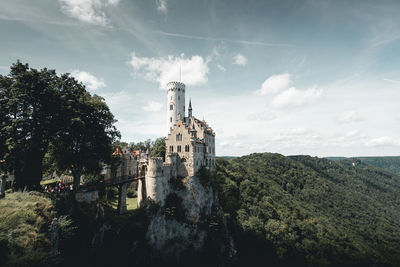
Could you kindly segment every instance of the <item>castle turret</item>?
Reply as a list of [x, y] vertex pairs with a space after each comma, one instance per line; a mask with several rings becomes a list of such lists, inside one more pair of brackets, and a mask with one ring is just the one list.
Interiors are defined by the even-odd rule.
[[167, 118], [168, 132], [171, 130], [176, 123], [178, 119], [178, 114], [181, 114], [181, 118], [185, 118], [185, 84], [180, 82], [169, 82], [167, 85]]
[[188, 117], [192, 117], [192, 111], [191, 98], [189, 101], [188, 113]]

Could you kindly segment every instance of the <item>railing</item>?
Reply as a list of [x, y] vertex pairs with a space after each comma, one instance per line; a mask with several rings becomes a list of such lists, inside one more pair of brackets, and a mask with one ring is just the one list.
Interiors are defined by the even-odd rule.
[[102, 184], [105, 186], [111, 186], [118, 185], [126, 183], [128, 183], [139, 180], [139, 179], [143, 179], [145, 178], [144, 176], [130, 175], [124, 175], [116, 177], [105, 179], [104, 179]]

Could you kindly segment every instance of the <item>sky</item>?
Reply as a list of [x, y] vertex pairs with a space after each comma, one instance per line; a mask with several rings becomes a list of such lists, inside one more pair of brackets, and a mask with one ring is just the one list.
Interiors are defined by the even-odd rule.
[[167, 136], [167, 101], [166, 82], [180, 80], [186, 84], [186, 103], [191, 97], [194, 116], [206, 120], [216, 133], [216, 156], [238, 156], [258, 152], [274, 152], [286, 155], [305, 154], [315, 156], [377, 156], [400, 155], [400, 28], [400, 1], [319, 1], [192, 0], [0, 0], [0, 74], [8, 75], [10, 66], [18, 60], [38, 69], [46, 67], [61, 73], [69, 73], [84, 84], [91, 93], [104, 97], [116, 119], [123, 141], [135, 142]]

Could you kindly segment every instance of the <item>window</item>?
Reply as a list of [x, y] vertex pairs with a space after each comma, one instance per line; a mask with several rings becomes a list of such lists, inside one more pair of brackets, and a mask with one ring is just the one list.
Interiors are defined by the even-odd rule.
[[170, 117], [170, 121], [172, 124], [172, 117]]
[[189, 152], [190, 148], [189, 145], [185, 145], [185, 152]]
[[177, 148], [177, 152], [181, 152], [181, 145], [178, 145]]
[[181, 135], [180, 133], [176, 135], [176, 141], [182, 141], [182, 133]]
[[180, 96], [178, 96], [178, 100], [180, 100]]
[[179, 93], [180, 92], [180, 88], [178, 88]]
[[170, 108], [170, 110], [173, 110], [173, 105], [171, 103]]

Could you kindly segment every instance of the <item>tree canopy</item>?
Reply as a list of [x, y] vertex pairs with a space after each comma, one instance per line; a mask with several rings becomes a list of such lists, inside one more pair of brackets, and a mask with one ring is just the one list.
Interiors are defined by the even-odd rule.
[[68, 74], [58, 76], [54, 70], [29, 68], [29, 64], [23, 64], [19, 61], [11, 66], [10, 74], [6, 76], [0, 75], [0, 114], [2, 118], [0, 126], [0, 139], [1, 143], [0, 148], [1, 170], [14, 173], [17, 186], [21, 188], [27, 186], [31, 189], [37, 189], [42, 178], [43, 168], [43, 159], [46, 153], [50, 153], [52, 161], [61, 171], [71, 171], [74, 176], [76, 187], [79, 183], [79, 177], [84, 173], [91, 173], [99, 171], [101, 162], [109, 162], [112, 151], [112, 143], [120, 136], [114, 125], [115, 119], [103, 99], [86, 91], [84, 85], [78, 82]]
[[253, 154], [231, 160], [217, 159], [217, 175], [213, 183], [219, 194], [220, 202], [226, 215], [237, 246], [240, 265], [247, 263], [268, 262], [272, 265], [315, 266], [395, 266], [399, 265], [400, 235], [399, 227], [400, 215], [400, 201], [398, 197], [400, 193], [400, 176], [363, 163], [359, 160], [349, 159], [337, 162], [308, 156], [299, 156], [287, 157], [277, 154], [263, 153], [265, 154]]

